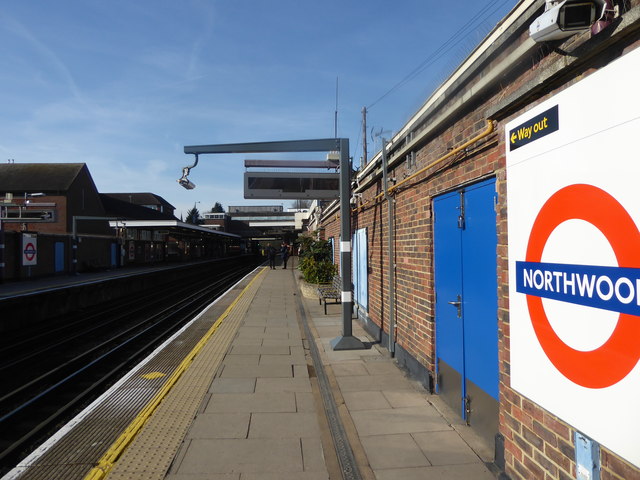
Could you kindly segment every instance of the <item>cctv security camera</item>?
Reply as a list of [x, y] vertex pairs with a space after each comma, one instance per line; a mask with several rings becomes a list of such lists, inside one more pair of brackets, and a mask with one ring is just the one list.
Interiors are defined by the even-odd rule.
[[533, 40], [537, 42], [543, 42], [557, 40], [571, 36], [582, 31], [589, 30], [594, 22], [601, 17], [604, 12], [605, 4], [604, 0], [590, 0], [586, 1], [572, 0], [565, 0], [557, 2], [547, 0], [546, 9], [544, 13], [534, 20], [529, 29], [530, 35]]
[[178, 179], [177, 182], [186, 189], [189, 190], [194, 189], [196, 185], [185, 177], [181, 177], [183, 178]]

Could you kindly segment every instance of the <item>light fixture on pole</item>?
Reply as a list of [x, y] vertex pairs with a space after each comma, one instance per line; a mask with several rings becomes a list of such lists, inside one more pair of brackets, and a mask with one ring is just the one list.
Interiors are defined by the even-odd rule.
[[340, 223], [341, 227], [340, 250], [342, 286], [341, 296], [343, 328], [342, 334], [331, 341], [332, 350], [349, 350], [366, 348], [362, 341], [352, 335], [352, 314], [353, 302], [351, 288], [352, 283], [351, 272], [351, 210], [350, 206], [351, 180], [351, 169], [349, 155], [349, 140], [345, 138], [335, 138], [331, 139], [318, 139], [247, 143], [189, 146], [184, 146], [184, 153], [197, 155], [194, 165], [183, 168], [183, 177], [177, 182], [186, 187], [181, 180], [187, 181], [188, 171], [197, 164], [199, 154], [265, 153], [300, 152], [338, 152], [340, 176]]

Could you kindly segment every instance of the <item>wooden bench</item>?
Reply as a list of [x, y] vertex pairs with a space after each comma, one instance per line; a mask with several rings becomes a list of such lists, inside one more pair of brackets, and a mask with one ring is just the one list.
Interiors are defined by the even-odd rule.
[[341, 304], [342, 284], [341, 277], [337, 275], [333, 277], [332, 285], [323, 285], [318, 287], [317, 291], [319, 298], [319, 304], [322, 305], [324, 301], [324, 310], [325, 316], [327, 313], [327, 303], [329, 300], [333, 300], [333, 304]]

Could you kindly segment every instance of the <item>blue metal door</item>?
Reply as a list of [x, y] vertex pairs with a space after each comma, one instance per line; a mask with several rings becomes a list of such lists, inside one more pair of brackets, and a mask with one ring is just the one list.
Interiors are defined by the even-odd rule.
[[65, 272], [65, 246], [64, 242], [55, 242], [54, 247], [54, 255], [55, 273]]
[[497, 326], [497, 241], [495, 203], [495, 181], [491, 179], [434, 199], [434, 249], [436, 301], [436, 349], [439, 392], [449, 404], [460, 411], [463, 418], [491, 440], [497, 431], [498, 409], [498, 349]]
[[433, 204], [434, 216], [434, 258], [436, 305], [435, 310], [436, 325], [437, 390], [454, 409], [459, 410], [464, 407], [461, 402], [465, 395], [463, 390], [464, 358], [464, 342], [462, 316], [462, 247], [461, 230], [458, 226], [460, 207], [460, 192], [456, 192], [435, 198]]

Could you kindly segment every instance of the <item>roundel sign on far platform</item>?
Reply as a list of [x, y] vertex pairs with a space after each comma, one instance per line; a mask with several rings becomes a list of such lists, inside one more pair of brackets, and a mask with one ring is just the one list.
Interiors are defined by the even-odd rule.
[[22, 266], [30, 266], [37, 265], [37, 236], [34, 234], [24, 233], [26, 234], [22, 234]]

